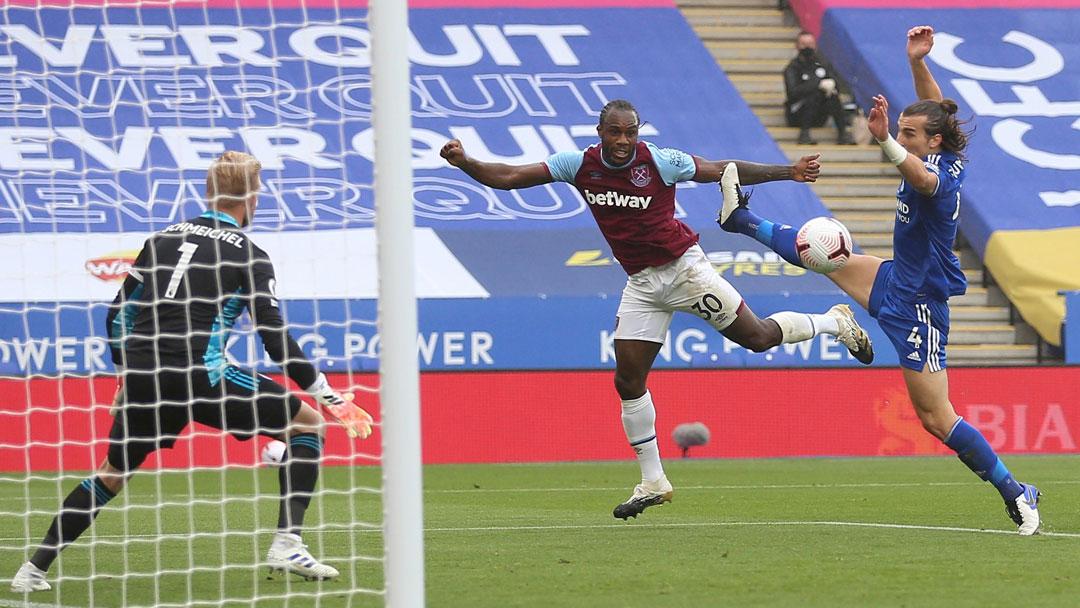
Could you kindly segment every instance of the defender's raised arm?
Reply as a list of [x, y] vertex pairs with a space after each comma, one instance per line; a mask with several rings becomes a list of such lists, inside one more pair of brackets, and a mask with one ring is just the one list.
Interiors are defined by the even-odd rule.
[[[928, 170], [920, 157], [909, 152], [904, 146], [891, 136], [889, 128], [888, 103], [883, 95], [874, 96], [874, 106], [870, 111], [868, 118], [868, 128], [878, 142], [887, 158], [895, 165], [903, 178], [919, 192], [928, 195], [936, 191], [939, 179], [938, 174]], [[900, 139], [913, 139], [918, 137], [920, 129], [911, 123], [910, 119], [903, 125], [903, 115], [900, 127]]]
[[917, 26], [910, 29], [907, 34], [907, 53], [916, 92], [919, 100], [943, 101], [943, 96], [941, 91], [924, 60], [925, 56], [930, 52], [933, 46], [933, 37], [934, 31], [931, 26]]

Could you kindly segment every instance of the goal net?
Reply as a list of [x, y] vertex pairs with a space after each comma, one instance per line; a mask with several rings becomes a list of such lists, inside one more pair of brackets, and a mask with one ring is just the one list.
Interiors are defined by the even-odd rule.
[[[379, 308], [416, 308], [409, 290], [397, 290], [397, 303], [379, 303], [380, 242], [375, 224], [372, 39], [367, 10], [330, 1], [176, 3], [14, 0], [0, 4], [0, 347], [0, 566], [5, 584], [36, 549], [63, 501], [106, 457], [116, 382], [105, 324], [106, 311], [148, 235], [206, 212], [205, 187], [208, 166], [225, 150], [247, 151], [262, 163], [262, 189], [248, 235], [273, 261], [283, 316], [305, 353], [338, 390], [350, 389], [386, 432], [391, 414], [379, 411], [379, 359], [390, 349]], [[266, 436], [242, 442], [214, 428], [191, 424], [173, 448], [154, 453], [82, 536], [63, 551], [46, 574], [52, 590], [0, 599], [0, 605], [101, 606], [382, 605], [386, 599], [384, 545], [395, 542], [384, 530], [384, 458], [379, 429], [366, 441], [350, 440], [340, 426], [327, 425], [320, 475], [304, 524], [303, 541], [315, 557], [341, 571], [336, 581], [311, 582], [292, 575], [269, 578], [264, 558], [278, 524], [279, 468], [265, 461]], [[246, 311], [232, 328], [225, 354], [235, 365], [256, 370], [299, 392], [267, 357]]]

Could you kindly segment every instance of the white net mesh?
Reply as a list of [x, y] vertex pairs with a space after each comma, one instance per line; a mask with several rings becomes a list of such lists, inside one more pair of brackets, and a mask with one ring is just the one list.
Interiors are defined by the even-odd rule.
[[[107, 308], [148, 235], [206, 212], [205, 179], [210, 162], [226, 149], [249, 151], [261, 161], [263, 187], [248, 236], [274, 261], [282, 313], [304, 351], [336, 387], [357, 389], [359, 403], [378, 417], [373, 397], [377, 351], [374, 209], [370, 184], [372, 150], [366, 12], [321, 2], [316, 6], [224, 3], [179, 5], [150, 2], [62, 5], [9, 2], [0, 7], [0, 260], [0, 539], [0, 564], [11, 575], [34, 553], [64, 499], [104, 460], [113, 419], [109, 412], [116, 386], [105, 324]], [[172, 449], [154, 453], [87, 531], [62, 553], [46, 574], [52, 589], [27, 596], [34, 603], [66, 606], [379, 605], [383, 591], [378, 436], [359, 444], [334, 425], [327, 429], [320, 476], [303, 528], [312, 555], [341, 571], [339, 580], [312, 584], [291, 576], [268, 580], [264, 560], [278, 521], [278, 469], [260, 462], [267, 437], [241, 442], [213, 428], [192, 424]], [[261, 371], [295, 390], [266, 356], [247, 312], [234, 327], [225, 352], [236, 365]]]

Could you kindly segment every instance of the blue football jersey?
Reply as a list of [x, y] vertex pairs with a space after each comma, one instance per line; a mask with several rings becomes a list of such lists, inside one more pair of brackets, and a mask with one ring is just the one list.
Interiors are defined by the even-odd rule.
[[961, 189], [965, 171], [962, 160], [950, 152], [944, 151], [940, 154], [929, 154], [924, 161], [924, 167], [938, 176], [938, 186], [930, 196], [924, 195], [902, 180], [897, 192], [897, 207], [894, 232], [894, 286], [900, 296], [911, 301], [930, 299], [944, 301], [951, 296], [965, 293], [967, 284], [958, 259], [952, 249], [957, 233]]

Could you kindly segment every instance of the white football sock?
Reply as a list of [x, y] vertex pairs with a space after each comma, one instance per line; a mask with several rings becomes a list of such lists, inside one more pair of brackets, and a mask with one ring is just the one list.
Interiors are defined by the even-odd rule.
[[647, 390], [641, 397], [635, 399], [622, 401], [622, 421], [627, 438], [637, 455], [642, 474], [642, 481], [655, 481], [661, 479], [664, 475], [659, 453], [655, 429], [656, 412], [650, 394]]
[[280, 530], [276, 532], [272, 541], [272, 546], [289, 546], [289, 547], [298, 545], [302, 543], [302, 538], [298, 535], [281, 531]]
[[824, 314], [809, 314], [787, 311], [783, 311], [766, 317], [773, 320], [779, 325], [782, 332], [782, 343], [795, 343], [811, 339], [819, 335], [824, 334], [835, 336], [840, 332], [836, 319]]
[[833, 336], [837, 336], [840, 331], [836, 318], [825, 314], [808, 314], [814, 324], [816, 331], [816, 335], [826, 334]]

